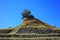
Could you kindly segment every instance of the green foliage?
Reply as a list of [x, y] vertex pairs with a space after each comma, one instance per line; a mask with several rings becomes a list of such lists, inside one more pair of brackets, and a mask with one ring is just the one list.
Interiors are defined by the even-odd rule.
[[7, 28], [11, 28], [13, 27], [9, 27]]

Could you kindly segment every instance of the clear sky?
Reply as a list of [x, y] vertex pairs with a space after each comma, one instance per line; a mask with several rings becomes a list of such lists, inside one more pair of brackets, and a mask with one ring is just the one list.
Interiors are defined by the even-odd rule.
[[22, 18], [21, 14], [25, 8], [26, 9], [27, 9], [31, 11], [33, 13], [31, 14], [35, 16], [35, 18], [39, 18], [38, 19], [43, 21], [53, 26], [57, 26], [57, 28], [60, 28], [60, 0], [0, 0], [0, 28], [5, 28], [12, 27], [13, 28], [22, 23], [22, 21], [21, 16]]

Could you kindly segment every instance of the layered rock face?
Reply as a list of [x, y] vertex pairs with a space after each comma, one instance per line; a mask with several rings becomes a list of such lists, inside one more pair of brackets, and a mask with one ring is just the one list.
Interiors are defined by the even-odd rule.
[[15, 28], [10, 29], [12, 28], [4, 29], [0, 30], [0, 40], [60, 40], [60, 30], [57, 29], [57, 28], [50, 25], [36, 18], [32, 15], [31, 16], [31, 12], [27, 10], [25, 10], [22, 14], [23, 18], [22, 16], [23, 22]]

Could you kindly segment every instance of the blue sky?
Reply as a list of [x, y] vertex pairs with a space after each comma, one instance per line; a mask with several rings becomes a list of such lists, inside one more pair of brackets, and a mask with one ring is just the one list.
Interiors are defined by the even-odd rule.
[[33, 13], [31, 14], [35, 16], [35, 18], [39, 18], [38, 19], [43, 21], [53, 26], [57, 26], [57, 28], [60, 28], [60, 0], [0, 0], [0, 28], [5, 28], [12, 27], [13, 28], [22, 23], [22, 21], [21, 16], [22, 18], [21, 14], [25, 8], [26, 9], [27, 9], [31, 11]]

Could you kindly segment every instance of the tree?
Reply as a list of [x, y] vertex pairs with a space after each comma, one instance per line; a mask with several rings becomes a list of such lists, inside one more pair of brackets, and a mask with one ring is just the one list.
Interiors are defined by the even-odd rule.
[[24, 10], [22, 14], [23, 18], [22, 16], [22, 19], [26, 18], [29, 19], [34, 19], [34, 17], [35, 16], [31, 15], [31, 11], [27, 10]]

